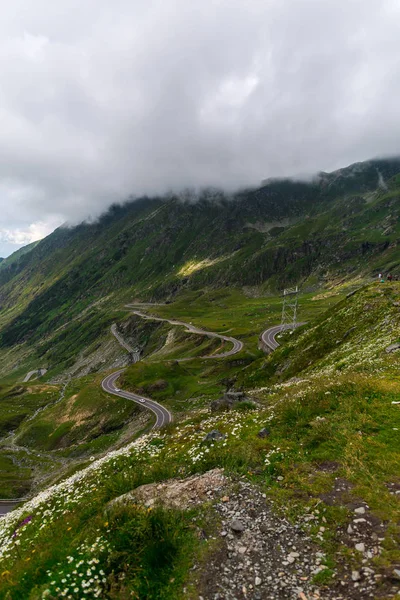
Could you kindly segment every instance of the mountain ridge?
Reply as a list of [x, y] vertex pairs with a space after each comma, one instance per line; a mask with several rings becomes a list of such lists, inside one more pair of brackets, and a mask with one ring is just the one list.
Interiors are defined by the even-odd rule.
[[[186, 289], [201, 289], [205, 287], [256, 286], [276, 292], [287, 284], [324, 285], [328, 280], [363, 274], [370, 277], [375, 270], [399, 269], [399, 238], [400, 158], [356, 164], [328, 175], [323, 181], [301, 182], [289, 180], [275, 180], [262, 188], [238, 192], [233, 198], [215, 190], [198, 194], [196, 203], [191, 196], [184, 200], [176, 198], [145, 198], [112, 207], [94, 223], [84, 223], [72, 228], [60, 228], [8, 265], [0, 269], [0, 347], [6, 348], [22, 342], [34, 343], [63, 322], [68, 322], [93, 303], [104, 297], [121, 298], [140, 297], [144, 300], [171, 299]], [[387, 189], [381, 188], [381, 176], [387, 183]]]

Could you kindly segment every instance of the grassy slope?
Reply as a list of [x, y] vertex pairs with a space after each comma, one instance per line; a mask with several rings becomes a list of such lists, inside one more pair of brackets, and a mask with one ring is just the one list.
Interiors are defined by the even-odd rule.
[[[231, 286], [260, 286], [273, 291], [288, 283], [298, 282], [315, 287], [338, 276], [348, 278], [357, 273], [371, 274], [377, 269], [399, 269], [399, 179], [389, 178], [400, 169], [400, 162], [383, 162], [327, 176], [318, 183], [272, 182], [258, 190], [245, 192], [228, 201], [222, 194], [208, 193], [196, 203], [157, 199], [140, 201], [114, 208], [96, 223], [58, 230], [0, 272], [0, 354], [4, 359], [9, 348], [20, 343], [20, 352], [33, 354], [43, 339], [53, 350], [58, 361], [57, 346], [63, 344], [63, 340], [52, 336], [58, 328], [75, 319], [73, 327], [82, 330], [82, 338], [89, 324], [78, 316], [101, 299], [105, 314], [133, 296], [147, 299], [175, 296], [178, 291]], [[388, 182], [389, 190], [378, 189], [378, 168]]]
[[[371, 287], [345, 299], [358, 274], [399, 267], [399, 178], [391, 180], [389, 189], [372, 192], [377, 186], [371, 170], [348, 181], [328, 179], [323, 193], [305, 184], [277, 182], [233, 202], [204, 200], [195, 205], [157, 200], [116, 208], [97, 224], [58, 231], [0, 273], [0, 286], [3, 386], [0, 401], [4, 403], [5, 434], [16, 427], [17, 448], [5, 440], [0, 449], [4, 495], [25, 494], [33, 478], [52, 476], [58, 469], [60, 478], [87, 464], [89, 458], [137, 437], [144, 425], [134, 426], [133, 405], [108, 398], [99, 389], [100, 376], [94, 375], [72, 384], [61, 402], [42, 411], [28, 422], [34, 408], [47, 403], [47, 390], [35, 383], [20, 393], [16, 384], [31, 367], [50, 366], [48, 377], [59, 376], [97, 353], [108, 342], [110, 323], [119, 322], [131, 338], [139, 341], [149, 359], [126, 372], [123, 385], [142, 390], [170, 406], [180, 419], [187, 419], [186, 429], [172, 427], [166, 439], [157, 446], [161, 454], [152, 467], [129, 462], [132, 477], [118, 476], [127, 465], [118, 464], [108, 488], [101, 477], [96, 483], [100, 495], [90, 499], [88, 513], [74, 507], [71, 518], [83, 537], [90, 539], [107, 499], [143, 481], [160, 480], [177, 472], [183, 474], [219, 465], [253, 478], [294, 515], [309, 509], [332, 484], [333, 474], [319, 472], [318, 465], [322, 460], [338, 462], [340, 476], [347, 477], [380, 517], [390, 519], [395, 531], [396, 505], [385, 484], [396, 482], [397, 447], [389, 442], [397, 417], [391, 402], [399, 393], [394, 356], [383, 351], [398, 330], [397, 286]], [[155, 298], [173, 294], [176, 302], [149, 309], [162, 316], [178, 318], [244, 339], [246, 351], [230, 360], [175, 362], [171, 359], [215, 352], [217, 343], [184, 334], [181, 329], [158, 324], [139, 326], [120, 309], [131, 297]], [[261, 296], [283, 283], [301, 280], [311, 290], [323, 282], [333, 289], [302, 296], [300, 317], [313, 325], [285, 339], [285, 346], [266, 360], [257, 348], [259, 333], [269, 324], [279, 322], [280, 303], [275, 296]], [[204, 410], [209, 400], [219, 396], [229, 381], [252, 389], [260, 410], [256, 414], [238, 412], [207, 420]], [[44, 541], [36, 567], [45, 558], [52, 566], [79, 542], [64, 526], [66, 548], [59, 548], [51, 534]], [[217, 427], [240, 435], [229, 437], [229, 445], [205, 453], [200, 441], [206, 430]], [[179, 586], [169, 587], [165, 578], [152, 597], [178, 597]], [[178, 570], [180, 583], [188, 561], [177, 552], [169, 568]], [[272, 416], [274, 429], [267, 441], [256, 439], [256, 433]], [[325, 541], [334, 565], [338, 542], [331, 530]], [[170, 512], [160, 516], [173, 536], [177, 522]], [[129, 585], [143, 592], [141, 575], [129, 573]], [[393, 564], [399, 556], [396, 543], [383, 560]], [[122, 594], [121, 582], [112, 582], [108, 574], [107, 585]], [[339, 515], [327, 508], [326, 519], [333, 524]], [[30, 576], [17, 596], [26, 599]], [[93, 365], [94, 372], [103, 369], [101, 355]], [[285, 484], [276, 483], [276, 474], [284, 474]], [[280, 227], [275, 222], [280, 218], [290, 219]], [[16, 560], [16, 572], [26, 566]], [[184, 542], [191, 549], [190, 531]], [[294, 377], [306, 380], [283, 384]], [[125, 519], [135, 519], [135, 508]], [[393, 175], [393, 164], [386, 175]]]
[[[53, 356], [67, 359], [49, 371], [41, 381], [59, 376], [60, 367], [67, 368], [71, 362], [68, 350], [71, 341], [81, 349], [81, 362], [96, 356], [95, 371], [100, 367], [101, 373], [72, 379], [68, 384], [49, 385], [45, 383], [31, 382], [22, 385], [15, 378], [4, 386], [1, 400], [2, 414], [0, 426], [0, 459], [5, 463], [0, 478], [0, 497], [18, 497], [34, 490], [43, 484], [43, 476], [48, 481], [85, 463], [90, 457], [102, 455], [106, 451], [127, 443], [152, 424], [154, 418], [146, 411], [142, 411], [132, 402], [111, 396], [101, 391], [100, 382], [114, 360], [116, 368], [124, 364], [127, 354], [114, 339], [109, 330], [109, 324], [118, 318], [124, 338], [141, 347], [144, 356], [149, 356], [150, 363], [143, 362], [127, 371], [137, 378], [142, 371], [148, 371], [147, 377], [158, 370], [165, 370], [164, 360], [183, 356], [192, 357], [210, 354], [218, 348], [220, 342], [200, 336], [189, 334], [181, 327], [172, 328], [168, 324], [146, 321], [125, 311], [113, 313], [106, 321], [107, 329], [100, 318], [96, 320], [96, 314], [86, 314], [87, 335], [82, 337], [73, 336], [78, 331], [71, 326], [60, 331], [56, 336], [63, 336], [65, 343], [56, 345], [55, 350], [50, 344], [49, 349]], [[186, 390], [183, 396], [176, 396], [175, 405], [186, 409]], [[38, 352], [42, 364], [49, 365], [43, 358], [47, 356], [40, 346]], [[110, 360], [106, 352], [101, 350], [111, 345], [113, 349]], [[180, 371], [187, 372], [189, 367], [182, 363], [178, 366]], [[156, 396], [156, 391], [150, 385], [149, 394]], [[26, 375], [18, 371], [19, 381]], [[73, 365], [71, 373], [80, 374]], [[136, 386], [141, 389], [142, 382]], [[172, 389], [169, 381], [168, 390]]]
[[[119, 598], [132, 591], [144, 598], [182, 598], [182, 584], [195, 554], [194, 543], [196, 532], [192, 514], [158, 510], [152, 517], [138, 506], [109, 509], [105, 518], [104, 507], [107, 501], [145, 482], [160, 481], [178, 473], [182, 476], [221, 465], [229, 472], [243, 475], [262, 487], [277, 509], [296, 520], [312, 512], [314, 519], [306, 526], [323, 551], [326, 574], [317, 580], [322, 587], [348, 564], [352, 570], [361, 564], [361, 556], [340, 537], [352, 516], [351, 503], [367, 502], [377, 520], [385, 522], [382, 554], [371, 561], [376, 572], [383, 576], [382, 591], [391, 568], [400, 561], [398, 530], [400, 515], [398, 498], [389, 493], [389, 484], [398, 484], [399, 445], [393, 433], [400, 428], [400, 413], [396, 404], [400, 391], [396, 356], [385, 352], [385, 344], [400, 340], [399, 308], [393, 304], [400, 301], [400, 284], [380, 286], [374, 284], [341, 301], [308, 330], [291, 336], [288, 344], [263, 361], [264, 368], [257, 362], [242, 366], [240, 380], [248, 389], [258, 385], [251, 393], [258, 402], [258, 411], [234, 411], [210, 416], [200, 405], [162, 434], [154, 434], [142, 440], [138, 448], [94, 466], [84, 478], [79, 477], [57, 490], [41, 509], [29, 509], [33, 517], [30, 525], [18, 531], [18, 554], [12, 538], [8, 543], [7, 528], [12, 532], [15, 526], [10, 523], [2, 533], [4, 558], [0, 567], [6, 571], [0, 589], [0, 598], [6, 598], [10, 590], [13, 598], [36, 598], [46, 589], [64, 589], [61, 579], [69, 573], [68, 582], [81, 588], [83, 578], [76, 569], [76, 550], [80, 545], [85, 572], [89, 559], [98, 559], [93, 572], [103, 571], [100, 583], [102, 597]], [[171, 377], [171, 391], [178, 381], [183, 394], [199, 394], [198, 381], [210, 369], [209, 385], [213, 385], [213, 367], [203, 364], [182, 374], [174, 363], [161, 367], [152, 362], [140, 366], [137, 378], [150, 383], [157, 376]], [[349, 495], [336, 505], [325, 504], [321, 499], [330, 492], [337, 476], [349, 482]], [[154, 535], [170, 544], [167, 563], [155, 574], [156, 548], [151, 540]], [[226, 442], [207, 446], [202, 442], [205, 433], [216, 428], [227, 434]], [[358, 334], [342, 336], [349, 324], [360, 323]], [[353, 356], [360, 351], [355, 370], [349, 360], [343, 369], [343, 358]], [[266, 424], [271, 434], [262, 440], [255, 434]], [[137, 385], [133, 370], [126, 375], [126, 383]], [[330, 344], [323, 343], [328, 331], [332, 333]], [[297, 359], [301, 351], [306, 353], [306, 362]], [[147, 557], [137, 569], [139, 555]], [[208, 547], [204, 540], [200, 545], [201, 553]], [[201, 513], [201, 519], [209, 520], [207, 511]], [[157, 368], [167, 369], [166, 373], [153, 372]], [[232, 360], [220, 362], [232, 366]], [[290, 371], [286, 366], [291, 356]], [[50, 525], [42, 525], [45, 517]], [[322, 465], [334, 466], [334, 471]]]
[[4, 269], [8, 267], [20, 259], [24, 255], [32, 250], [38, 245], [39, 241], [35, 241], [25, 246], [14, 252], [6, 258], [0, 260], [0, 269]]

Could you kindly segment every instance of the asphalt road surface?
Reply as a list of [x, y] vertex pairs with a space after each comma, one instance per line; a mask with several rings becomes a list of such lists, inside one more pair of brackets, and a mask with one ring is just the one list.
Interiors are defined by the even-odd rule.
[[211, 359], [228, 357], [236, 354], [243, 349], [243, 343], [235, 338], [204, 330], [187, 323], [176, 320], [171, 320], [150, 315], [134, 310], [133, 313], [145, 319], [163, 322], [167, 322], [173, 325], [184, 326], [188, 332], [209, 337], [210, 338], [216, 338], [233, 344], [231, 349], [217, 354], [206, 356], [201, 358]]
[[9, 500], [0, 500], [0, 517], [3, 516], [12, 510], [25, 499], [11, 499]]
[[[276, 335], [284, 330], [293, 329], [292, 325], [278, 325], [270, 327], [261, 334], [261, 339], [262, 343], [267, 350], [268, 351], [274, 351], [280, 345], [275, 338]], [[302, 322], [297, 324], [296, 327], [306, 324]]]
[[[135, 402], [140, 406], [144, 407], [152, 411], [156, 416], [156, 421], [153, 428], [159, 428], [173, 421], [172, 415], [166, 408], [149, 398], [130, 392], [120, 390], [116, 384], [118, 378], [123, 373], [124, 369], [122, 369], [109, 375], [102, 381], [102, 386], [103, 390], [109, 393]], [[141, 398], [145, 400], [145, 402], [140, 402]]]

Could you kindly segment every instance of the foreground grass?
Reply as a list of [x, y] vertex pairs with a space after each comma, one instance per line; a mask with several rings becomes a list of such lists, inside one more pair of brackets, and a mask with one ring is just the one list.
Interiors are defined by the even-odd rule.
[[[339, 534], [346, 529], [353, 516], [353, 506], [366, 501], [372, 514], [382, 525], [382, 552], [368, 563], [384, 578], [400, 561], [399, 531], [400, 515], [399, 498], [390, 491], [399, 484], [400, 445], [397, 433], [400, 429], [400, 380], [393, 355], [384, 351], [387, 340], [397, 341], [400, 332], [394, 303], [398, 301], [398, 289], [396, 284], [382, 289], [373, 286], [357, 293], [327, 315], [311, 333], [301, 332], [291, 337], [287, 347], [296, 360], [295, 346], [314, 354], [315, 368], [300, 364], [294, 376], [273, 379], [268, 375], [271, 363], [284, 374], [288, 356], [284, 348], [265, 360], [264, 377], [258, 361], [242, 366], [242, 381], [258, 408], [247, 405], [240, 409], [210, 415], [203, 399], [164, 431], [150, 433], [123, 449], [109, 454], [50, 489], [0, 522], [0, 599], [34, 599], [48, 597], [79, 598], [85, 588], [85, 597], [124, 598], [179, 598], [190, 567], [196, 559], [198, 540], [191, 513], [158, 509], [154, 514], [132, 504], [125, 508], [108, 502], [142, 484], [163, 481], [172, 477], [184, 477], [220, 466], [233, 477], [245, 477], [261, 488], [277, 510], [303, 526], [322, 550], [327, 571], [314, 582], [324, 587], [345, 564], [348, 571], [361, 566], [362, 557], [351, 544], [345, 545]], [[217, 393], [225, 372], [224, 361], [211, 365], [204, 362], [195, 366], [171, 362], [167, 364], [148, 363], [127, 371], [125, 383], [145, 389], [154, 384], [153, 393], [175, 395], [177, 388], [185, 399], [200, 393], [202, 377], [211, 393]], [[354, 369], [342, 367], [337, 355], [353, 356], [360, 343], [358, 336], [342, 336], [337, 344], [320, 344], [320, 333], [326, 326], [339, 332], [356, 318], [360, 321], [360, 335], [375, 340], [374, 351], [361, 352]], [[348, 483], [346, 495], [327, 503], [324, 499], [332, 493], [336, 477]], [[219, 442], [205, 443], [204, 436], [215, 428], [226, 436]], [[371, 307], [365, 322], [358, 311], [367, 302]], [[156, 558], [163, 561], [159, 574], [155, 572]], [[302, 518], [311, 513], [314, 519], [306, 524]], [[261, 428], [267, 428], [266, 437], [258, 437]], [[227, 360], [228, 367], [239, 368], [236, 363]], [[254, 388], [254, 380], [265, 384]]]
[[[389, 384], [382, 378], [341, 375], [334, 380], [308, 380], [283, 387], [274, 387], [258, 411], [233, 411], [212, 416], [202, 411], [164, 433], [153, 433], [133, 444], [130, 449], [112, 454], [55, 488], [36, 507], [28, 507], [2, 525], [2, 553], [1, 568], [5, 573], [0, 589], [0, 598], [40, 598], [45, 590], [50, 589], [49, 597], [60, 597], [67, 586], [65, 597], [80, 597], [74, 590], [93, 579], [88, 597], [123, 598], [126, 593], [142, 598], [178, 598], [188, 569], [196, 558], [195, 535], [190, 513], [175, 511], [156, 511], [154, 515], [137, 506], [107, 507], [110, 500], [144, 483], [162, 481], [178, 474], [182, 477], [218, 466], [235, 476], [245, 476], [264, 489], [277, 508], [295, 520], [321, 504], [320, 496], [331, 489], [335, 477], [342, 476], [352, 484], [351, 498], [366, 501], [377, 518], [392, 524], [392, 530], [387, 530], [383, 553], [375, 562], [376, 569], [400, 560], [399, 548], [392, 531], [400, 519], [399, 500], [390, 494], [388, 484], [397, 482], [400, 447], [393, 439], [393, 430], [400, 428], [400, 413], [393, 403], [400, 393], [400, 381]], [[326, 530], [322, 536], [319, 532], [320, 521], [313, 522], [311, 533], [322, 548], [331, 569], [335, 569], [337, 556], [344, 554], [336, 535], [338, 525], [345, 526], [352, 516], [346, 505], [332, 505], [319, 511]], [[204, 434], [216, 428], [227, 436], [221, 443], [203, 443]], [[158, 549], [162, 554], [165, 570], [155, 574]], [[335, 473], [323, 471], [319, 466], [328, 461], [336, 463]], [[347, 559], [356, 565], [360, 559], [352, 548], [347, 548]], [[264, 440], [256, 435], [264, 425], [271, 433]], [[26, 516], [31, 517], [29, 524], [22, 525]]]

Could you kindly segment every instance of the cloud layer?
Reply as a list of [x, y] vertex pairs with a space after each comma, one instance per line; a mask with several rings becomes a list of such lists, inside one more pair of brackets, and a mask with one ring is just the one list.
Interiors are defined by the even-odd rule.
[[215, 185], [230, 188], [257, 183], [266, 177], [334, 169], [360, 159], [400, 153], [400, 120], [397, 113], [400, 94], [400, 5], [398, 0], [176, 0], [56, 0], [17, 0], [3, 8], [0, 26], [0, 188], [1, 230], [28, 230], [33, 223], [59, 223], [66, 219], [74, 221], [100, 213], [107, 205], [130, 194], [159, 193], [187, 186]]

